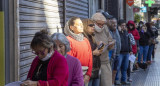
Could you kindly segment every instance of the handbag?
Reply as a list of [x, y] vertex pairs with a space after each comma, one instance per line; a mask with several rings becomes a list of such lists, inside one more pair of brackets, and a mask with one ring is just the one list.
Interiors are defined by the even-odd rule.
[[92, 70], [92, 72], [91, 79], [95, 79], [99, 78], [99, 69], [95, 69], [97, 70]]

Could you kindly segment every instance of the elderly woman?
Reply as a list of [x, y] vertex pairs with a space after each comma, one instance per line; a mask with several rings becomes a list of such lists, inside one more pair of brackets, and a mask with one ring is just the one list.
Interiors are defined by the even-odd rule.
[[41, 30], [41, 31], [36, 33], [33, 39], [32, 38], [31, 46], [33, 53], [37, 55], [33, 61], [27, 77], [27, 80], [23, 82], [24, 83], [20, 85], [22, 86], [68, 86], [68, 75], [69, 75], [68, 71], [68, 67], [66, 59], [60, 54], [56, 51], [53, 50], [54, 44], [51, 37], [49, 36], [47, 31], [45, 30]]
[[89, 85], [87, 86], [99, 86], [100, 81], [99, 77], [100, 79], [99, 75], [100, 65], [100, 54], [101, 54], [103, 50], [103, 46], [102, 49], [98, 49], [98, 46], [95, 40], [94, 35], [94, 30], [95, 32], [94, 27], [95, 26], [93, 21], [89, 19], [85, 19], [83, 20], [82, 20], [84, 28], [84, 33], [83, 33], [85, 37], [89, 40], [91, 47], [93, 55], [93, 62], [92, 73], [91, 78], [89, 82]]
[[[106, 18], [101, 14], [103, 13], [95, 13], [94, 15], [93, 13], [92, 19], [95, 23], [95, 35], [94, 37], [97, 44], [100, 41], [102, 41], [105, 45], [106, 46], [102, 53], [100, 57], [101, 65], [101, 75], [100, 80], [101, 78], [100, 86], [112, 86], [112, 72], [109, 60], [108, 51], [109, 50], [113, 48], [114, 48], [115, 42], [114, 40], [113, 42], [112, 36], [111, 36], [107, 27], [105, 24], [106, 22]], [[108, 45], [108, 49], [107, 47]]]
[[84, 84], [82, 70], [80, 61], [76, 58], [69, 55], [66, 53], [70, 51], [70, 45], [68, 39], [61, 33], [55, 33], [51, 36], [53, 40], [56, 44], [56, 50], [66, 58], [68, 64], [69, 70], [68, 86], [83, 86]]
[[69, 53], [67, 54], [71, 54], [70, 55], [79, 59], [81, 63], [84, 76], [84, 81], [86, 85], [87, 86], [88, 86], [87, 83], [88, 83], [91, 76], [92, 68], [92, 52], [90, 44], [87, 38], [84, 37], [82, 33], [83, 31], [83, 24], [80, 18], [76, 17], [72, 17], [66, 24], [64, 30], [64, 32], [67, 36], [68, 41], [69, 39], [71, 49]]

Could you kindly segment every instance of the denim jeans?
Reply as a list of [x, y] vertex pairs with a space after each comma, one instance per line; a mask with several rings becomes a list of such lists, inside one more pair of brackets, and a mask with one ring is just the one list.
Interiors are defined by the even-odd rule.
[[111, 66], [113, 71], [114, 69], [116, 72], [119, 64], [119, 55], [118, 55], [114, 58], [113, 63]]
[[115, 80], [119, 80], [119, 76], [120, 70], [121, 68], [121, 80], [122, 82], [126, 82], [127, 76], [127, 70], [129, 62], [129, 53], [125, 53], [127, 54], [120, 54], [119, 57], [119, 61], [117, 69], [117, 72]]
[[143, 56], [143, 63], [146, 63], [147, 56], [148, 52], [149, 46], [139, 46], [140, 48], [138, 55], [138, 63], [141, 63], [142, 54]]
[[110, 61], [113, 53], [113, 50], [109, 50], [108, 55], [109, 55], [109, 59]]
[[88, 86], [99, 86], [100, 84], [100, 79], [90, 79]]
[[147, 61], [151, 61], [151, 57], [154, 47], [153, 43], [152, 45], [150, 45], [148, 50]]

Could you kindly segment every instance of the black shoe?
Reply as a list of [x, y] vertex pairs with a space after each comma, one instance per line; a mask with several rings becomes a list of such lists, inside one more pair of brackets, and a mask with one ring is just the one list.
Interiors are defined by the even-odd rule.
[[130, 85], [132, 83], [128, 82], [123, 82], [122, 80], [121, 84], [124, 85]]

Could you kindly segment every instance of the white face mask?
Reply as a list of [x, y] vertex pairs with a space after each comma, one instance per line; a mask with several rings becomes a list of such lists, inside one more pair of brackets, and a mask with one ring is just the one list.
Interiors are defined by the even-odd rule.
[[102, 32], [104, 28], [104, 26], [101, 28], [95, 24], [95, 30], [98, 32]]
[[50, 53], [49, 53], [46, 55], [47, 56], [42, 59], [41, 60], [41, 61], [45, 61], [51, 58], [51, 55], [54, 53], [52, 52]]

